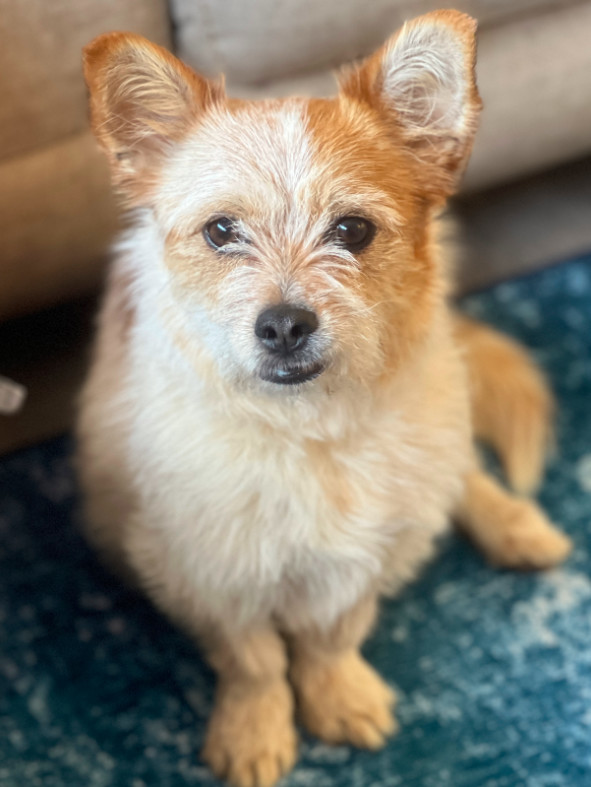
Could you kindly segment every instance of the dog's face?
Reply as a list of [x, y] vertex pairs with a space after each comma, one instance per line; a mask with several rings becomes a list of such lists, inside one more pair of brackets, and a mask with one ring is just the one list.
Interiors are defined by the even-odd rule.
[[428, 250], [430, 217], [452, 191], [469, 152], [480, 104], [474, 83], [474, 22], [458, 12], [437, 12], [409, 24], [370, 59], [342, 76], [340, 94], [333, 100], [294, 99], [254, 103], [226, 99], [221, 86], [202, 79], [163, 50], [134, 35], [112, 34], [97, 39], [86, 50], [86, 77], [90, 87], [94, 130], [110, 156], [115, 182], [132, 205], [148, 207], [162, 237], [169, 289], [182, 311], [190, 338], [205, 344], [221, 375], [230, 380], [248, 381], [266, 390], [300, 390], [303, 385], [334, 385], [349, 377], [368, 384], [397, 367], [429, 328], [431, 313], [441, 298], [440, 275]]

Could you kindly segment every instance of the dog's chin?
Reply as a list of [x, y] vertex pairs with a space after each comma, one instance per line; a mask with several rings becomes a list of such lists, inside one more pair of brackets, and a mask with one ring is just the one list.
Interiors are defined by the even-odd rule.
[[280, 386], [293, 386], [302, 385], [318, 378], [325, 371], [325, 364], [318, 361], [307, 363], [282, 363], [264, 364], [259, 371], [259, 378], [265, 382]]

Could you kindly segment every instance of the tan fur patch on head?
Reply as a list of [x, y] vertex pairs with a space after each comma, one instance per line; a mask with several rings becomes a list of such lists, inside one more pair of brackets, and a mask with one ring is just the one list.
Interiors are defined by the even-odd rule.
[[430, 207], [421, 190], [416, 161], [408, 152], [402, 139], [374, 112], [344, 95], [334, 102], [311, 101], [308, 110], [308, 124], [314, 144], [331, 185], [339, 184], [351, 202], [357, 197], [358, 211], [376, 224], [377, 229], [374, 241], [360, 256], [361, 274], [356, 284], [360, 296], [380, 323], [380, 340], [385, 362], [384, 371], [391, 372], [406, 353], [408, 347], [419, 340], [428, 323], [435, 298], [441, 294], [440, 274], [430, 247]]

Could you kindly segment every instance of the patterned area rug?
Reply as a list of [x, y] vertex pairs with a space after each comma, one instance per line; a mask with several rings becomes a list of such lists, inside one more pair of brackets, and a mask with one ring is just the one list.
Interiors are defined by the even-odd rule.
[[[398, 688], [401, 733], [378, 754], [325, 746], [303, 736], [300, 764], [284, 784], [295, 787], [576, 787], [591, 784], [591, 418], [591, 258], [584, 258], [463, 300], [465, 310], [510, 332], [530, 346], [551, 377], [560, 403], [559, 448], [541, 494], [542, 505], [572, 535], [577, 548], [566, 566], [543, 575], [522, 575], [490, 570], [468, 544], [453, 536], [443, 544], [439, 559], [399, 598], [384, 604], [379, 628], [366, 647], [367, 658]], [[76, 485], [70, 463], [72, 441], [64, 437], [0, 461], [0, 784], [4, 787], [213, 787], [218, 784], [197, 759], [212, 699], [212, 676], [188, 642], [142, 601], [104, 573], [75, 531]]]

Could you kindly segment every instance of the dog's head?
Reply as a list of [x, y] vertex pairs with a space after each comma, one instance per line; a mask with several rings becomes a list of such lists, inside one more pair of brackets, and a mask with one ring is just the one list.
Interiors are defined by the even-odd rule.
[[437, 265], [429, 251], [431, 217], [453, 191], [469, 154], [480, 104], [474, 80], [475, 22], [457, 11], [433, 12], [407, 24], [368, 60], [342, 73], [337, 98], [248, 102], [226, 99], [222, 84], [203, 79], [164, 50], [135, 35], [115, 33], [99, 37], [85, 49], [85, 74], [90, 91], [93, 128], [110, 159], [114, 182], [132, 206], [148, 208], [162, 243], [168, 290], [180, 308], [189, 337], [205, 346], [225, 379], [248, 381], [267, 390], [281, 390], [349, 378], [367, 383], [394, 369], [425, 335], [442, 295]]

